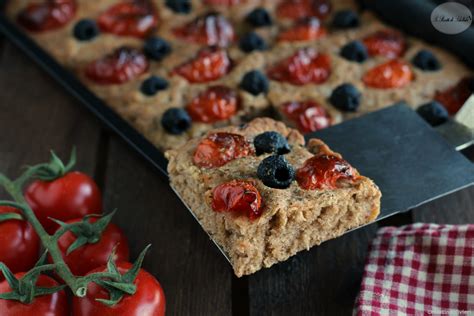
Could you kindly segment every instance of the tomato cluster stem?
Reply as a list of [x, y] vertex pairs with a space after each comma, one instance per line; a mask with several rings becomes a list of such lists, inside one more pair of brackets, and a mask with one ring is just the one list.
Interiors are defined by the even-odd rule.
[[[149, 245], [144, 249], [130, 269], [122, 275], [114, 263], [115, 249], [110, 253], [106, 271], [92, 273], [84, 276], [75, 276], [63, 259], [63, 254], [59, 248], [58, 241], [61, 236], [68, 231], [77, 235], [76, 243], [71, 245], [68, 251], [72, 251], [88, 243], [96, 243], [104, 230], [108, 225], [115, 211], [103, 216], [92, 224], [88, 222], [89, 216], [84, 217], [82, 222], [67, 224], [57, 219], [51, 219], [61, 226], [55, 233], [51, 234], [46, 231], [34, 213], [23, 193], [23, 187], [32, 179], [38, 179], [42, 181], [53, 181], [67, 174], [75, 164], [75, 150], [73, 150], [69, 162], [65, 165], [52, 151], [50, 162], [30, 167], [15, 180], [11, 180], [0, 172], [0, 187], [3, 187], [13, 200], [9, 201], [0, 200], [0, 206], [9, 206], [20, 210], [24, 219], [33, 227], [40, 239], [42, 244], [46, 251], [35, 267], [29, 271], [30, 278], [34, 278], [42, 272], [53, 269], [75, 296], [82, 297], [86, 296], [89, 283], [94, 282], [109, 292], [110, 299], [96, 299], [109, 307], [118, 303], [124, 295], [133, 295], [137, 289], [134, 281], [138, 274]], [[35, 287], [34, 279], [25, 281], [29, 286], [33, 286], [25, 296], [16, 279], [7, 266], [0, 263], [0, 270], [3, 274], [8, 276], [8, 282], [13, 291], [8, 293], [1, 298], [23, 301], [29, 301], [37, 295], [42, 295], [63, 289], [61, 287], [53, 288], [46, 290], [40, 287]], [[53, 263], [44, 265], [43, 263], [47, 252], [51, 258]]]
[[30, 224], [31, 224], [38, 235], [44, 247], [48, 252], [56, 266], [56, 272], [64, 281], [76, 296], [83, 297], [87, 294], [87, 282], [85, 282], [80, 278], [75, 277], [63, 259], [57, 244], [57, 237], [48, 234], [39, 221], [24, 197], [21, 188], [25, 181], [27, 171], [24, 175], [20, 176], [17, 181], [12, 181], [2, 174], [0, 174], [0, 183], [15, 201], [11, 203], [1, 203], [4, 205], [9, 205], [20, 209], [23, 215]]

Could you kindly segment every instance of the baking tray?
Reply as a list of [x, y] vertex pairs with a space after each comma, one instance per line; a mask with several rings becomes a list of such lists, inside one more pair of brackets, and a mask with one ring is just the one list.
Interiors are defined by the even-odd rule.
[[30, 38], [5, 16], [4, 9], [7, 1], [0, 0], [0, 31], [12, 42], [39, 65], [64, 88], [75, 97], [103, 123], [110, 129], [119, 135], [128, 144], [155, 167], [163, 176], [167, 177], [167, 161], [162, 152], [158, 149], [141, 134], [100, 99], [78, 80], [76, 76], [60, 65], [57, 61]]
[[[74, 96], [103, 123], [122, 138], [129, 145], [151, 164], [162, 176], [168, 177], [166, 169], [167, 161], [162, 152], [158, 149], [140, 133], [101, 100], [76, 78], [76, 76], [63, 67], [53, 58], [14, 24], [3, 14], [6, 0], [0, 0], [0, 32], [20, 48], [71, 94]], [[384, 18], [384, 15], [393, 10], [393, 1], [389, 6], [387, 1], [373, 1], [367, 0], [366, 6], [371, 7]], [[469, 65], [474, 65], [474, 54], [464, 54], [472, 48], [463, 49], [461, 55], [457, 49], [453, 51], [451, 46], [451, 50], [459, 56]], [[395, 206], [386, 208], [377, 220], [391, 216], [407, 209], [397, 209]], [[407, 24], [399, 23], [391, 23], [407, 32]], [[405, 6], [410, 3], [416, 3], [420, 4], [420, 1], [410, 0], [399, 1], [399, 3], [405, 2]], [[314, 134], [317, 136], [324, 135], [326, 131], [320, 131]], [[455, 41], [465, 40], [465, 36], [459, 38]], [[442, 41], [430, 40], [442, 45]], [[426, 11], [428, 7], [424, 6], [422, 9]], [[459, 185], [456, 190], [463, 189]], [[471, 43], [474, 50], [474, 40]], [[345, 151], [337, 148], [335, 149], [343, 152]], [[438, 195], [431, 198], [436, 198], [442, 195]], [[444, 194], [455, 191], [454, 189]], [[227, 257], [220, 247], [218, 247], [223, 253]], [[190, 212], [196, 219], [199, 222], [192, 212]], [[430, 201], [427, 198], [424, 202]], [[474, 39], [474, 34], [470, 39]], [[429, 1], [421, 1], [424, 3]]]

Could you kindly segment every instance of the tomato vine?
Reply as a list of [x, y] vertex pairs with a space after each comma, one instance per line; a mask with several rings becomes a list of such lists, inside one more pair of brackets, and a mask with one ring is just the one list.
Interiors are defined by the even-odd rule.
[[[93, 273], [83, 276], [75, 276], [64, 260], [58, 245], [58, 239], [65, 233], [69, 231], [75, 233], [82, 232], [84, 236], [89, 236], [89, 238], [79, 237], [76, 241], [67, 251], [70, 252], [89, 243], [94, 243], [98, 241], [102, 232], [109, 223], [115, 212], [101, 217], [94, 224], [88, 223], [89, 215], [79, 222], [67, 224], [58, 220], [52, 219], [61, 226], [52, 234], [48, 233], [40, 222], [25, 198], [23, 192], [24, 185], [31, 180], [36, 179], [51, 181], [64, 175], [74, 167], [76, 160], [75, 149], [66, 165], [52, 152], [50, 162], [29, 167], [18, 178], [11, 180], [0, 172], [0, 186], [11, 196], [12, 200], [0, 200], [0, 206], [7, 206], [15, 208], [21, 211], [21, 217], [30, 223], [39, 237], [45, 252], [35, 267], [25, 274], [21, 279], [17, 279], [5, 264], [0, 263], [0, 269], [12, 289], [12, 292], [0, 293], [0, 299], [16, 300], [25, 303], [29, 303], [37, 296], [49, 294], [62, 290], [65, 286], [58, 286], [49, 289], [35, 286], [35, 281], [42, 272], [54, 270], [76, 297], [86, 296], [89, 283], [93, 282], [99, 285], [109, 292], [109, 300], [97, 300], [106, 305], [112, 306], [118, 303], [125, 294], [133, 295], [136, 290], [135, 279], [140, 269], [144, 256], [150, 246], [146, 247], [129, 270], [123, 274], [119, 273], [114, 261], [115, 249], [109, 257], [106, 271]], [[0, 221], [5, 221], [11, 219], [19, 219], [19, 214], [9, 213], [1, 215]], [[50, 256], [53, 263], [45, 264], [46, 253]]]

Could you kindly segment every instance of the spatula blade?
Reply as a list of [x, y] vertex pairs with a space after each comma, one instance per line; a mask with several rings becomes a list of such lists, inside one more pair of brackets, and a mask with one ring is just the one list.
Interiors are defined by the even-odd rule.
[[474, 184], [474, 164], [454, 149], [430, 126], [412, 110], [402, 103], [387, 108], [308, 135], [307, 139], [314, 137], [322, 139], [334, 150], [338, 152], [364, 175], [372, 179], [380, 188], [382, 192], [382, 209], [379, 219], [414, 208], [427, 202]]

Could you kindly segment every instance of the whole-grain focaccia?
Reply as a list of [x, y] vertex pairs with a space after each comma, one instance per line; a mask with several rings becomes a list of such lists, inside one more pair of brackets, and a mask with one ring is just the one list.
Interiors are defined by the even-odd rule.
[[303, 136], [297, 131], [287, 127], [282, 123], [266, 118], [258, 118], [245, 125], [212, 130], [202, 137], [191, 140], [184, 145], [166, 153], [171, 184], [208, 233], [219, 245], [227, 255], [237, 276], [247, 275], [286, 259], [300, 251], [341, 235], [349, 230], [373, 221], [379, 213], [381, 193], [376, 185], [369, 179], [359, 174], [357, 170], [320, 140], [312, 138], [305, 147]]
[[474, 90], [474, 77], [468, 68], [446, 51], [410, 37], [385, 25], [370, 13], [360, 9], [353, 0], [103, 0], [18, 0], [7, 2], [7, 14], [44, 48], [71, 70], [97, 95], [162, 150], [179, 147], [193, 137], [199, 137], [214, 128], [245, 123], [256, 117], [273, 116], [305, 133], [315, 131], [404, 100], [415, 109], [428, 102], [427, 113], [441, 114], [444, 121], [448, 115], [442, 105], [453, 115]]

